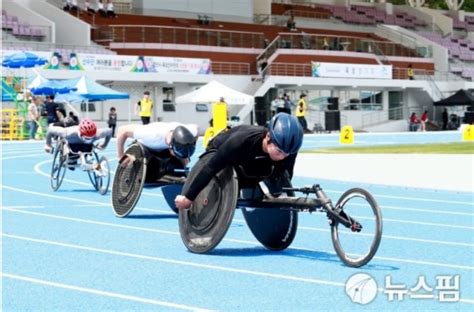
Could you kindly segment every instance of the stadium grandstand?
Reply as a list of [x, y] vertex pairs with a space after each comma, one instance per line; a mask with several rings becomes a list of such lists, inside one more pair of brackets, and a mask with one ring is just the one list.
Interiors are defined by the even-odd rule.
[[[205, 130], [211, 117], [211, 102], [176, 103], [176, 99], [214, 80], [254, 97], [254, 104], [234, 103], [229, 106], [231, 119], [235, 123], [262, 124], [272, 115], [272, 100], [285, 94], [296, 104], [301, 94], [306, 94], [309, 108], [306, 117], [309, 129], [317, 131], [336, 131], [345, 125], [351, 125], [355, 130], [368, 132], [409, 131], [408, 120], [413, 111], [419, 116], [426, 110], [431, 118], [428, 130], [441, 130], [443, 107], [432, 105], [462, 89], [472, 93], [474, 89], [474, 11], [460, 0], [448, 0], [438, 9], [429, 8], [429, 0], [412, 0], [397, 4], [390, 1], [312, 0], [303, 1], [251, 0], [205, 0], [143, 1], [125, 0], [104, 1], [104, 12], [99, 12], [95, 0], [88, 11], [83, 0], [77, 1], [78, 7], [65, 7], [66, 0], [2, 0], [2, 57], [21, 51], [29, 51], [47, 59], [46, 65], [27, 68], [2, 68], [2, 79], [14, 94], [8, 99], [2, 100], [4, 109], [18, 107], [24, 88], [14, 83], [38, 76], [48, 79], [70, 79], [84, 76], [116, 91], [128, 94], [128, 99], [103, 99], [87, 104], [71, 100], [69, 104], [79, 112], [105, 125], [110, 107], [117, 107], [118, 124], [141, 120], [134, 112], [134, 106], [141, 98], [144, 91], [150, 91], [154, 103], [152, 121], [196, 122]], [[470, 123], [472, 116], [469, 106], [447, 106], [448, 113]], [[225, 95], [216, 90], [215, 101]]]

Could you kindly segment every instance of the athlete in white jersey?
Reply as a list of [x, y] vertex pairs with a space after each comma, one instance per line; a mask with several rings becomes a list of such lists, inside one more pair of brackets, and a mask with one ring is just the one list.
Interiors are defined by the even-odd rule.
[[128, 166], [132, 160], [124, 152], [124, 146], [127, 138], [132, 138], [136, 140], [152, 152], [159, 152], [169, 150], [171, 155], [181, 160], [185, 167], [189, 162], [190, 158], [194, 152], [198, 133], [198, 127], [194, 124], [183, 124], [176, 122], [156, 122], [145, 125], [133, 124], [122, 126], [118, 129], [117, 138], [117, 151], [118, 157], [122, 166]]

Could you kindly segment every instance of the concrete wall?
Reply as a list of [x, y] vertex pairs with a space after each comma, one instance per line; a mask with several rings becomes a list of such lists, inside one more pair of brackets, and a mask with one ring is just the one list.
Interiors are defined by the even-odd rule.
[[431, 46], [433, 54], [432, 58], [433, 58], [435, 65], [435, 69], [438, 71], [449, 71], [448, 53], [448, 49], [444, 47], [425, 38], [411, 31], [401, 27], [394, 25], [378, 25], [377, 28], [376, 34], [384, 37], [394, 42], [399, 42], [403, 45], [402, 39], [400, 39], [402, 35], [406, 36], [415, 40], [416, 45], [421, 46]]
[[430, 8], [423, 7], [419, 9], [419, 10], [434, 17], [434, 21], [436, 25], [440, 28], [443, 33], [443, 35], [447, 35], [453, 32], [453, 21], [450, 17], [443, 15], [443, 11], [430, 9]]
[[55, 36], [55, 42], [59, 44], [79, 45], [86, 46], [91, 45], [91, 39], [90, 35], [91, 31], [90, 25], [66, 13], [59, 8], [44, 1], [32, 0], [17, 0], [32, 10], [42, 15], [46, 18], [52, 21], [57, 25], [61, 25], [61, 27], [56, 27]]
[[27, 4], [20, 1], [16, 1], [4, 0], [2, 3], [3, 8], [10, 15], [18, 16], [19, 22], [31, 24], [29, 25], [34, 26], [39, 26], [43, 31], [47, 35], [44, 41], [54, 43], [56, 39], [55, 30], [55, 25], [53, 21], [39, 14], [27, 6]]
[[154, 0], [133, 0], [133, 7], [141, 11], [145, 14], [148, 11], [163, 10], [167, 10], [187, 12], [197, 14], [217, 15], [236, 16], [248, 18], [253, 18], [253, 0], [235, 0], [231, 1], [221, 0], [162, 0], [158, 1]]

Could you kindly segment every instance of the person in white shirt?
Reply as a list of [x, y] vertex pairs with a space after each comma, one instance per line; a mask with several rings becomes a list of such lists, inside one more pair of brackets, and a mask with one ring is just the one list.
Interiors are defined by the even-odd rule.
[[149, 150], [156, 153], [167, 151], [169, 156], [180, 160], [183, 166], [186, 166], [195, 150], [198, 133], [198, 126], [194, 124], [183, 124], [176, 122], [155, 122], [146, 125], [134, 124], [126, 125], [119, 127], [117, 134], [117, 154], [121, 166], [125, 167], [130, 165], [134, 161], [132, 157], [124, 152], [124, 147], [125, 143], [128, 138], [133, 138]]
[[107, 17], [115, 18], [116, 16], [115, 12], [114, 11], [114, 6], [112, 0], [108, 0], [107, 5], [106, 11]]
[[29, 132], [29, 136], [30, 140], [34, 140], [37, 131], [39, 119], [38, 105], [40, 100], [38, 96], [33, 96], [32, 100], [28, 107], [28, 114]]
[[101, 17], [106, 17], [106, 12], [104, 6], [102, 2], [102, 0], [97, 0], [97, 9], [96, 13], [99, 13]]

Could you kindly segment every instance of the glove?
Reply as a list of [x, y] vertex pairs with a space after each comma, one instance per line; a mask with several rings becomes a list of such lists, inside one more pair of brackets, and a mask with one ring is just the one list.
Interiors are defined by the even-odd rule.
[[44, 147], [44, 151], [49, 154], [50, 154], [54, 151], [53, 150], [52, 146], [48, 145], [45, 145]]

